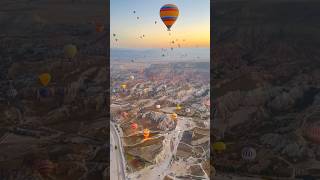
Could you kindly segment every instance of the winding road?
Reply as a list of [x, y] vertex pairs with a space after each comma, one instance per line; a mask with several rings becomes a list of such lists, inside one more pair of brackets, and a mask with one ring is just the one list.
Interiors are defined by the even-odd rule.
[[[126, 180], [126, 176], [125, 169], [126, 165], [124, 160], [122, 147], [119, 136], [113, 123], [111, 121], [110, 124], [110, 148], [110, 177], [115, 180]], [[115, 149], [115, 146], [117, 146], [117, 149]]]

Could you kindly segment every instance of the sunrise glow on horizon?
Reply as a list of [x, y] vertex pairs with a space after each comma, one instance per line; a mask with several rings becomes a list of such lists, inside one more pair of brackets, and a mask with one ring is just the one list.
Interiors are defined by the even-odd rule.
[[[161, 0], [154, 1], [146, 0], [111, 0], [110, 5], [111, 5], [110, 20], [110, 47], [112, 48], [178, 48], [178, 44], [182, 48], [202, 47], [209, 48], [210, 46], [210, 0], [204, 0], [197, 1], [193, 0], [171, 0], [173, 1]], [[179, 17], [171, 29], [171, 31], [167, 31], [166, 27], [160, 18], [159, 11], [163, 5], [170, 3], [175, 4], [179, 9]], [[114, 33], [117, 36], [113, 36]]]

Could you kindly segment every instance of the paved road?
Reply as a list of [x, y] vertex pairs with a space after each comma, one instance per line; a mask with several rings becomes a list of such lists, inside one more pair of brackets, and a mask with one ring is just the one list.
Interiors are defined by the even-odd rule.
[[[126, 179], [125, 170], [125, 166], [122, 152], [122, 147], [120, 143], [120, 140], [114, 125], [112, 122], [110, 125], [110, 148], [110, 177], [115, 180], [124, 180]], [[117, 146], [117, 149], [115, 149], [115, 146]]]

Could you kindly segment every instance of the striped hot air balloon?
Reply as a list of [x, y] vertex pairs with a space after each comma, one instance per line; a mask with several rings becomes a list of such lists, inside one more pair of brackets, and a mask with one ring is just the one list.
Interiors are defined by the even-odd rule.
[[241, 154], [243, 159], [247, 161], [251, 161], [255, 159], [256, 155], [256, 150], [254, 148], [248, 147], [246, 147], [242, 149]]
[[179, 10], [177, 6], [173, 4], [165, 4], [165, 5], [161, 7], [160, 12], [160, 16], [162, 20], [168, 29], [169, 32], [170, 30], [170, 29], [177, 19], [179, 14]]

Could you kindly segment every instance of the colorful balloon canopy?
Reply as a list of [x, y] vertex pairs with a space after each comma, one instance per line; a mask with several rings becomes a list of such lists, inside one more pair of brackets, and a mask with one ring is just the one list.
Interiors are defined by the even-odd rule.
[[221, 152], [225, 150], [226, 148], [226, 146], [224, 142], [218, 141], [220, 142], [215, 142], [213, 145], [213, 149], [218, 152]]
[[254, 148], [250, 147], [246, 147], [242, 149], [241, 154], [241, 155], [244, 160], [251, 161], [255, 159], [256, 157], [256, 150]]
[[183, 108], [178, 104], [177, 103], [176, 108], [177, 110], [181, 110]]
[[126, 89], [127, 85], [125, 84], [121, 84], [121, 88], [124, 89]]
[[173, 4], [165, 4], [165, 5], [161, 7], [160, 12], [160, 16], [163, 22], [166, 26], [168, 29], [169, 32], [170, 30], [170, 29], [177, 19], [179, 14], [179, 11], [177, 6]]
[[162, 107], [158, 104], [157, 106], [156, 104], [156, 108], [159, 109]]
[[174, 114], [171, 114], [171, 119], [176, 120], [177, 120], [178, 116], [176, 113], [172, 113]]
[[150, 133], [149, 129], [144, 129], [143, 134], [145, 139], [149, 137]]
[[132, 123], [131, 126], [132, 129], [137, 129], [138, 128], [138, 124], [136, 123]]
[[76, 56], [77, 50], [77, 49], [75, 45], [69, 44], [65, 46], [64, 49], [64, 53], [66, 57], [71, 59], [74, 58], [75, 54]]
[[134, 80], [135, 77], [132, 75], [128, 78], [130, 78], [130, 80]]
[[51, 75], [48, 73], [44, 73], [40, 75], [39, 76], [40, 83], [44, 86], [47, 86], [51, 80]]

